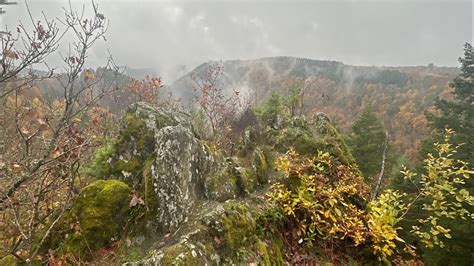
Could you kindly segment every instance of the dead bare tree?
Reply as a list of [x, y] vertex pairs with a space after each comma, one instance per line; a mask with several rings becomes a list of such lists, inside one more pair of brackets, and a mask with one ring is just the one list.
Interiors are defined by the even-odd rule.
[[[2, 69], [0, 98], [5, 104], [0, 113], [3, 127], [0, 137], [7, 140], [2, 144], [5, 153], [0, 159], [0, 217], [4, 218], [0, 224], [0, 230], [5, 233], [0, 240], [4, 247], [0, 252], [14, 255], [21, 261], [29, 264], [36, 260], [42, 246], [70, 203], [77, 193], [77, 180], [82, 163], [90, 152], [97, 134], [95, 123], [85, 123], [101, 98], [115, 90], [115, 85], [96, 87], [100, 79], [92, 70], [85, 68], [88, 52], [98, 40], [105, 39], [108, 22], [104, 15], [99, 13], [96, 5], [92, 2], [93, 14], [87, 17], [85, 7], [79, 13], [70, 6], [64, 9], [64, 19], [48, 20], [44, 17], [46, 29], [41, 22], [35, 23], [30, 13], [31, 22], [35, 26], [32, 32], [27, 33], [27, 28], [21, 24], [17, 32], [19, 37], [12, 39], [7, 36], [5, 41], [8, 49], [3, 51]], [[74, 38], [66, 54], [62, 56], [64, 63], [63, 73], [55, 74], [51, 70], [47, 76], [38, 77], [33, 75], [19, 76], [24, 69], [31, 68], [36, 64], [41, 63], [56, 50], [64, 33], [69, 31]], [[28, 93], [38, 91], [37, 81], [54, 78], [61, 87], [62, 98], [48, 101], [40, 97], [29, 97]], [[106, 68], [116, 69], [113, 59], [109, 57], [106, 64]]]
[[386, 156], [388, 147], [389, 139], [389, 134], [390, 133], [386, 132], [384, 147], [382, 158], [381, 169], [378, 176], [376, 186], [372, 195], [372, 200], [375, 200], [378, 196], [380, 192], [381, 187], [384, 174], [385, 170]]
[[[0, 57], [0, 85], [8, 81], [15, 81], [17, 86], [13, 86], [9, 88], [5, 88], [5, 86], [0, 86], [0, 99], [5, 97], [14, 91], [17, 87], [26, 86], [29, 82], [43, 78], [48, 78], [52, 76], [54, 70], [46, 64], [45, 59], [56, 51], [60, 42], [68, 29], [61, 29], [58, 24], [58, 21], [48, 19], [43, 12], [43, 20], [35, 22], [28, 5], [26, 5], [29, 16], [29, 20], [33, 29], [30, 31], [26, 25], [21, 21], [14, 32], [7, 31], [1, 35], [2, 49]], [[47, 74], [39, 75], [34, 71], [32, 67], [40, 64], [47, 68]]]
[[210, 68], [206, 74], [205, 78], [200, 79], [193, 75], [193, 79], [197, 87], [195, 91], [196, 93], [195, 101], [203, 112], [211, 130], [210, 138], [218, 143], [224, 142], [225, 137], [231, 129], [231, 123], [236, 116], [241, 105], [239, 94], [239, 92], [234, 90], [231, 95], [227, 95], [218, 83], [220, 78], [223, 73], [223, 65], [216, 64]]

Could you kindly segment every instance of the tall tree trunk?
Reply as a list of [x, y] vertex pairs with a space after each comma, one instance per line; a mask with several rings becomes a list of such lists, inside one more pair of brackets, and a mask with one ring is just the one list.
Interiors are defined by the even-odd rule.
[[304, 113], [304, 102], [305, 88], [306, 86], [307, 85], [303, 86], [303, 88], [300, 94], [301, 95], [300, 100], [300, 112], [299, 116], [301, 117]]
[[386, 134], [385, 142], [384, 147], [382, 159], [381, 169], [379, 174], [378, 177], [376, 186], [374, 191], [372, 195], [372, 200], [374, 200], [378, 197], [380, 190], [385, 169], [385, 165], [387, 149], [388, 148], [389, 136], [388, 132], [385, 132]]

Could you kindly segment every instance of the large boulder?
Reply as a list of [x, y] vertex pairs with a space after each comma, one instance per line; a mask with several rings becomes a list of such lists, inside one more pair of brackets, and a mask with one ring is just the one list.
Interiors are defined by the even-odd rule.
[[151, 168], [152, 173], [153, 187], [157, 197], [157, 219], [166, 230], [175, 230], [185, 219], [190, 210], [197, 201], [201, 199], [221, 200], [221, 201], [236, 197], [238, 192], [235, 179], [227, 175], [227, 165], [223, 157], [217, 153], [213, 153], [209, 148], [196, 138], [188, 128], [179, 125], [177, 126], [167, 126], [156, 132], [155, 139], [155, 146], [156, 158], [154, 163]]
[[162, 233], [170, 232], [178, 228], [181, 223], [185, 221], [188, 213], [195, 203], [200, 200], [217, 200], [222, 201], [236, 197], [239, 193], [236, 177], [229, 174], [231, 166], [220, 152], [213, 148], [200, 138], [194, 129], [190, 116], [179, 109], [156, 107], [143, 103], [137, 103], [127, 109], [121, 120], [119, 138], [104, 146], [98, 153], [89, 173], [97, 178], [122, 180], [139, 193], [144, 200], [149, 221], [147, 225]]
[[106, 247], [121, 237], [130, 215], [130, 208], [129, 203], [131, 199], [131, 190], [129, 186], [123, 182], [118, 180], [100, 180], [92, 183], [81, 190], [73, 207], [64, 217], [59, 224], [61, 228], [54, 233], [52, 241], [56, 241], [60, 242], [59, 249], [61, 254], [69, 253], [81, 260], [90, 258], [94, 252], [103, 247]]

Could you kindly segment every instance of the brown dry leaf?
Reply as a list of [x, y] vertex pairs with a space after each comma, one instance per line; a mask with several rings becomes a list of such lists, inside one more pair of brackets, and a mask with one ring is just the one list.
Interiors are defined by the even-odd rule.
[[23, 135], [29, 135], [30, 133], [30, 132], [27, 128], [23, 128], [20, 130]]
[[96, 78], [96, 77], [93, 71], [88, 69], [86, 70], [85, 71], [84, 76], [84, 80], [87, 81], [95, 80]]
[[130, 202], [130, 207], [134, 207], [139, 204], [142, 205], [144, 205], [144, 203], [143, 199], [140, 198], [136, 192], [133, 192], [132, 194], [132, 198]]
[[4, 52], [4, 56], [11, 59], [19, 59], [19, 58], [18, 54], [14, 51], [10, 50], [5, 50]]
[[40, 118], [38, 119], [37, 120], [37, 121], [41, 128], [42, 127], [46, 127], [47, 125], [46, 121], [41, 118]]
[[59, 150], [55, 150], [52, 155], [52, 157], [56, 159], [57, 158], [61, 156], [61, 152]]
[[219, 237], [215, 236], [214, 239], [214, 245], [217, 249], [218, 248], [222, 245], [222, 241]]
[[80, 224], [78, 222], [70, 224], [70, 228], [73, 229], [76, 234], [80, 233], [81, 229]]

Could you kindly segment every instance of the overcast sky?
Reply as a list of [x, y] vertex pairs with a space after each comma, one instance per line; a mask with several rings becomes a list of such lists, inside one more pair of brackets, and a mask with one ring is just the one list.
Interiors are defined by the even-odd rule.
[[[91, 65], [98, 64], [105, 58], [107, 47], [119, 64], [137, 68], [153, 68], [170, 82], [185, 70], [189, 71], [200, 63], [211, 60], [248, 59], [275, 56], [291, 56], [340, 61], [346, 64], [361, 65], [426, 65], [432, 62], [436, 65], [457, 66], [457, 58], [461, 55], [463, 42], [473, 42], [473, 17], [474, 10], [472, 1], [452, 0], [439, 1], [411, 0], [294, 1], [239, 1], [235, 0], [215, 1], [154, 1], [132, 0], [128, 1], [96, 0], [100, 10], [110, 21], [106, 42], [96, 46], [90, 56]], [[44, 11], [47, 16], [61, 16], [61, 6], [67, 6], [67, 1], [53, 1], [29, 0], [29, 5], [35, 16]], [[11, 29], [18, 24], [18, 20], [27, 18], [24, 0], [17, 0], [18, 6], [6, 6], [7, 13], [3, 15], [3, 26], [8, 25]], [[89, 1], [73, 1], [73, 5], [88, 4]]]

